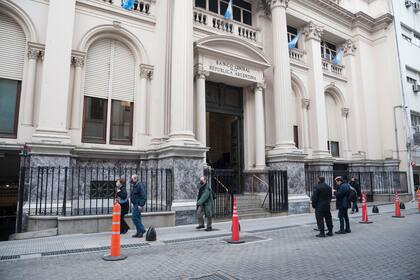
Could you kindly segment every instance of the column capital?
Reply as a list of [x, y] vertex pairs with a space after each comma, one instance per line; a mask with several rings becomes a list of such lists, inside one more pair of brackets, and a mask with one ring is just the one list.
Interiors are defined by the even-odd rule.
[[315, 23], [312, 21], [310, 21], [304, 28], [302, 34], [305, 35], [307, 41], [308, 40], [312, 39], [320, 41], [323, 33], [324, 27]]
[[85, 62], [85, 57], [83, 56], [72, 56], [71, 59], [71, 64], [76, 67], [83, 67]]
[[209, 71], [205, 70], [203, 64], [199, 63], [194, 66], [195, 79], [207, 79], [205, 78], [209, 76]]
[[350, 39], [349, 39], [345, 41], [345, 42], [342, 46], [342, 47], [344, 50], [344, 56], [351, 55], [355, 56], [355, 52], [357, 49], [357, 45], [356, 47], [355, 42]]
[[263, 81], [255, 83], [252, 87], [251, 87], [253, 91], [258, 90], [263, 91], [266, 87], [266, 83], [263, 79]]
[[282, 7], [286, 9], [288, 5], [289, 0], [259, 0], [259, 8], [262, 9], [267, 16], [271, 15], [271, 11], [275, 8], [278, 7]]
[[311, 101], [310, 103], [311, 100], [308, 98], [302, 98], [301, 101], [302, 107], [307, 110], [309, 110], [310, 105]]
[[140, 67], [140, 77], [143, 78], [151, 80], [153, 79], [154, 67], [154, 66], [146, 64], [141, 64]]
[[40, 59], [42, 60], [44, 56], [45, 45], [37, 43], [32, 42], [28, 42], [28, 46], [27, 53], [29, 59], [36, 59], [34, 60]]
[[348, 117], [349, 112], [349, 108], [342, 107], [344, 108], [341, 109], [342, 113], [342, 116], [346, 118]]

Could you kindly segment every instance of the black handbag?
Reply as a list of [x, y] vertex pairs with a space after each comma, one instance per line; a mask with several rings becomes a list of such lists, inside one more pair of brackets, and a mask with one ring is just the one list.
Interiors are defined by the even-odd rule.
[[146, 241], [156, 241], [157, 237], [156, 235], [156, 231], [153, 227], [149, 227], [146, 233]]

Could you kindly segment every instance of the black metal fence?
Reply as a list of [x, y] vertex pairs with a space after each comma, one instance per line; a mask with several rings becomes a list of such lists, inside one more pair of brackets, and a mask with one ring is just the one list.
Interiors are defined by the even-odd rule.
[[22, 167], [21, 172], [21, 185], [24, 189], [21, 201], [21, 212], [31, 215], [47, 216], [52, 215], [63, 215], [61, 216], [111, 214], [115, 196], [116, 188], [115, 183], [118, 178], [126, 179], [128, 195], [132, 190], [132, 186], [128, 183], [133, 174], [137, 174], [140, 181], [144, 183], [146, 187], [147, 201], [143, 211], [149, 212], [170, 211], [173, 199], [173, 174], [171, 169], [127, 168], [83, 167]]
[[214, 202], [215, 210], [215, 217], [229, 217], [232, 215], [233, 201], [233, 197], [232, 186], [236, 181], [236, 174], [231, 170], [223, 170], [207, 168], [208, 169], [204, 169], [204, 174], [208, 179], [210, 186], [216, 194], [216, 198]]
[[346, 180], [350, 180], [354, 176], [361, 187], [361, 190], [367, 194], [368, 201], [373, 201], [373, 194], [392, 194], [396, 192], [403, 193], [408, 193], [408, 184], [406, 172], [393, 171], [383, 172], [357, 172], [335, 171], [305, 171], [305, 179], [306, 193], [310, 196], [312, 195], [313, 187], [317, 184], [319, 175], [325, 177], [326, 183], [333, 187], [335, 186], [334, 179], [337, 176], [342, 176]]
[[269, 208], [270, 212], [274, 213], [278, 212], [287, 211], [288, 209], [288, 190], [287, 175], [287, 171], [273, 170], [269, 170], [269, 191], [268, 189]]

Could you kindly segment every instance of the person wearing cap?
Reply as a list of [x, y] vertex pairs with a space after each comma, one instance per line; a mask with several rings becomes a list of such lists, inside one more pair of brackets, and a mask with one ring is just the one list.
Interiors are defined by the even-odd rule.
[[[348, 197], [349, 195], [350, 189], [350, 185], [346, 182], [344, 182], [343, 177], [339, 176], [335, 178], [335, 182], [337, 186], [337, 190], [333, 190], [336, 198], [336, 207], [338, 210], [338, 216], [340, 223], [340, 230], [334, 233], [339, 234], [351, 233], [348, 214], [348, 210], [350, 205]], [[344, 225], [345, 223], [345, 227], [344, 229]]]

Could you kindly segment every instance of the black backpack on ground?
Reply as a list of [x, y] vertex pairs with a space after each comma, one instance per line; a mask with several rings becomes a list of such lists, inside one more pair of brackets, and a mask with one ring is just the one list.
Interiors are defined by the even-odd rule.
[[146, 241], [156, 241], [157, 238], [155, 229], [153, 227], [149, 227], [146, 233], [146, 238], [145, 236]]
[[379, 213], [379, 209], [375, 204], [372, 209], [372, 213]]
[[406, 210], [405, 204], [402, 202], [400, 202], [400, 209], [404, 210], [405, 208]]

